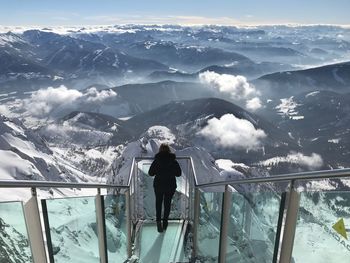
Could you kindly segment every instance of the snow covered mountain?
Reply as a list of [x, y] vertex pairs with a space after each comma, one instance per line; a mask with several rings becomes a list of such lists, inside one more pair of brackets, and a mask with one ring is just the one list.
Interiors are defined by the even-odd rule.
[[337, 167], [346, 167], [349, 154], [349, 138], [350, 116], [349, 93], [341, 94], [331, 91], [319, 91], [303, 93], [298, 95], [283, 99], [270, 101], [267, 105], [267, 107], [261, 114], [272, 121], [276, 125], [287, 132], [301, 144], [304, 149], [312, 149], [320, 154], [329, 161], [330, 168]]
[[343, 62], [345, 63], [340, 63], [302, 70], [280, 72], [267, 75], [261, 77], [254, 82], [255, 85], [264, 91], [266, 97], [278, 97], [281, 93], [284, 96], [292, 96], [304, 92], [310, 92], [316, 90], [329, 90], [342, 93], [345, 93], [349, 91], [350, 79], [350, 62]]
[[[47, 141], [55, 145], [75, 145], [81, 147], [106, 147], [110, 146], [117, 147], [125, 142], [135, 141], [147, 134], [159, 135], [157, 129], [150, 131], [150, 127], [166, 127], [173, 135], [168, 138], [172, 143], [176, 141], [177, 148], [192, 147], [200, 147], [211, 154], [216, 159], [224, 158], [251, 165], [256, 165], [269, 168], [271, 172], [294, 171], [301, 169], [310, 169], [323, 167], [324, 163], [321, 157], [310, 149], [306, 150], [301, 147], [300, 142], [282, 129], [278, 128], [264, 119], [241, 108], [227, 101], [212, 98], [208, 99], [200, 99], [174, 102], [153, 108], [149, 111], [145, 110], [133, 117], [122, 121], [103, 114], [80, 112], [73, 112], [55, 124], [51, 124], [41, 128], [40, 133]], [[313, 162], [314, 156], [316, 158], [314, 167]], [[310, 163], [305, 161], [311, 158]], [[275, 158], [281, 158], [277, 162]]]
[[167, 81], [160, 81], [162, 82], [137, 84], [129, 84], [113, 88], [113, 89], [118, 95], [118, 99], [122, 102], [127, 103], [131, 111], [129, 116], [132, 115], [150, 110], [173, 101], [210, 97], [214, 96], [214, 92], [200, 83]]
[[[188, 146], [200, 146], [204, 148], [216, 158], [226, 158], [251, 165], [259, 161], [274, 157], [287, 155], [292, 151], [300, 151], [301, 149], [297, 142], [286, 133], [262, 118], [224, 100], [211, 98], [212, 99], [201, 99], [171, 103], [145, 113], [136, 116], [130, 119], [125, 122], [129, 129], [140, 134], [152, 126], [157, 125], [165, 126], [172, 130], [183, 147]], [[241, 134], [247, 134], [247, 138], [243, 138]]]
[[70, 37], [65, 35], [61, 35], [50, 32], [46, 32], [34, 30], [30, 30], [23, 33], [23, 38], [25, 39], [31, 44], [37, 47], [36, 51], [38, 56], [42, 59], [43, 64], [49, 68], [66, 73], [78, 73], [78, 72], [91, 74], [98, 73], [103, 75], [116, 74], [120, 74], [127, 71], [134, 71], [140, 74], [142, 70], [147, 71], [153, 69], [166, 69], [167, 67], [154, 61], [139, 59], [120, 52], [104, 45]]
[[246, 57], [237, 53], [224, 51], [220, 49], [218, 49], [200, 46], [181, 46], [170, 41], [165, 42], [149, 41], [145, 42], [137, 43], [128, 47], [129, 48], [124, 51], [135, 56], [150, 59], [156, 59], [166, 65], [182, 69], [188, 71], [196, 71], [207, 66], [215, 64], [222, 65], [233, 63], [248, 62], [251, 60]]
[[[63, 181], [79, 182], [96, 181], [101, 180], [98, 175], [91, 172], [95, 169], [99, 159], [96, 153], [97, 150], [92, 150], [80, 151], [82, 158], [78, 160], [74, 159], [71, 163], [69, 156], [69, 152], [72, 148], [67, 149], [51, 147], [36, 131], [26, 128], [18, 119], [10, 119], [1, 115], [0, 124], [0, 151], [2, 157], [0, 163], [1, 179], [34, 180]], [[104, 165], [108, 165], [108, 162], [104, 160]], [[101, 163], [100, 168], [104, 166]], [[62, 139], [62, 144], [65, 145]], [[88, 158], [89, 154], [91, 158]]]
[[[131, 159], [136, 156], [153, 156], [162, 142], [168, 142], [178, 156], [192, 156], [200, 183], [299, 171], [349, 167], [349, 62], [350, 54], [350, 30], [342, 27], [320, 26], [279, 26], [237, 27], [217, 26], [187, 27], [172, 25], [119, 25], [55, 28], [14, 28], [12, 32], [0, 33], [0, 112], [5, 115], [0, 115], [0, 179], [19, 179], [91, 182], [124, 183], [130, 171]], [[262, 262], [272, 256], [273, 237], [277, 210], [273, 212], [270, 205], [279, 203], [279, 188], [273, 185], [264, 186], [272, 196], [253, 196], [245, 192], [262, 190], [253, 186], [237, 186], [230, 224], [234, 229], [229, 234], [231, 247], [239, 252], [236, 261], [248, 258], [253, 262]], [[52, 220], [53, 237], [55, 254], [62, 258], [69, 256], [69, 247], [76, 247], [85, 257], [81, 260], [97, 259], [96, 240], [96, 227], [91, 198], [77, 198], [77, 209], [72, 209], [69, 201], [58, 200], [54, 207], [63, 211], [64, 221]], [[343, 196], [309, 193], [304, 197], [308, 206], [300, 210], [300, 218], [318, 233], [340, 216], [349, 216], [346, 206], [349, 199]], [[18, 262], [28, 262], [28, 249], [23, 233], [8, 224], [8, 218], [1, 217], [0, 255], [10, 252]], [[199, 224], [204, 230], [199, 240], [204, 243], [218, 238], [220, 199], [218, 195], [201, 207], [204, 218]], [[124, 221], [108, 213], [124, 207], [124, 200], [108, 200], [107, 221], [108, 254], [125, 248], [125, 234], [114, 230]], [[310, 189], [349, 190], [348, 182], [339, 180], [325, 180], [299, 185]], [[243, 221], [242, 206], [252, 211], [253, 233], [264, 239], [264, 246], [257, 240], [251, 241], [246, 231], [237, 232]], [[14, 193], [2, 188], [1, 198], [24, 200], [31, 193], [19, 190]], [[39, 192], [45, 197], [71, 196], [73, 191], [50, 189]], [[302, 244], [306, 239], [299, 230], [295, 239]], [[81, 232], [75, 230], [79, 216], [83, 219]], [[217, 261], [208, 253], [203, 256], [204, 261]], [[145, 205], [146, 210], [154, 207], [149, 200]], [[320, 249], [319, 244], [307, 242], [313, 248]], [[92, 254], [85, 253], [84, 246], [91, 248]], [[19, 242], [20, 246], [13, 249], [12, 242]], [[323, 213], [335, 207], [336, 213]], [[85, 239], [83, 247], [76, 239]], [[247, 107], [252, 100], [255, 107]]]
[[[286, 126], [279, 120], [274, 108], [279, 107], [282, 112], [292, 97], [297, 98], [303, 92], [333, 89], [346, 93], [350, 80], [347, 75], [348, 62], [334, 64], [337, 60], [347, 61], [349, 53], [349, 30], [341, 27], [314, 26], [302, 27], [263, 26], [254, 28], [245, 28], [218, 26], [186, 27], [167, 25], [161, 26], [126, 25], [122, 26], [74, 27], [65, 28], [19, 29], [0, 35], [0, 53], [6, 62], [1, 65], [1, 113], [21, 119], [34, 128], [41, 124], [40, 133], [52, 145], [99, 147], [117, 146], [136, 139], [152, 125], [167, 125], [183, 139], [183, 145], [199, 145], [214, 153], [216, 157], [236, 156], [243, 162], [248, 155], [250, 164], [269, 165], [283, 161], [297, 163], [306, 158], [314, 156], [318, 168], [331, 163], [331, 167], [341, 167], [344, 162], [336, 164], [322, 158], [328, 159], [322, 147], [314, 143], [306, 143], [315, 132], [311, 125], [304, 125], [300, 115], [293, 115]], [[245, 146], [240, 145], [232, 152], [231, 142], [219, 140], [218, 135], [226, 123], [242, 125], [238, 120], [247, 120], [252, 140]], [[219, 100], [207, 101], [212, 110], [207, 110], [203, 103], [194, 103], [190, 108], [186, 102], [171, 103], [177, 101], [214, 97], [224, 99], [251, 110], [254, 114], [228, 107]], [[331, 127], [333, 117], [340, 119], [341, 130], [344, 135], [340, 142], [346, 142], [346, 114], [334, 113], [321, 124]], [[337, 141], [339, 132], [333, 130], [324, 140]], [[320, 63], [332, 65], [310, 68], [310, 64], [315, 65]], [[272, 72], [252, 82], [248, 79]], [[312, 112], [313, 117], [322, 109], [316, 107]], [[145, 83], [146, 78], [162, 82]], [[308, 105], [301, 97], [298, 103]], [[164, 113], [174, 117], [174, 123]], [[133, 118], [123, 121], [113, 118]], [[36, 105], [45, 105], [41, 111]], [[301, 67], [307, 69], [290, 71]], [[272, 124], [263, 120], [261, 114]], [[299, 123], [294, 127], [288, 127], [294, 123]], [[191, 117], [186, 113], [192, 111]], [[30, 90], [30, 94], [22, 92]]]
[[269, 73], [275, 73], [276, 71], [287, 70], [291, 70], [295, 69], [294, 67], [286, 64], [277, 63], [269, 62], [264, 62], [258, 63], [251, 61], [234, 61], [234, 62], [221, 65], [211, 65], [202, 69], [195, 73], [188, 73], [181, 71], [177, 70], [163, 71], [156, 71], [150, 74], [148, 77], [151, 80], [161, 81], [161, 80], [186, 81], [191, 81], [193, 82], [197, 80], [200, 73], [208, 71], [215, 72], [219, 74], [223, 74], [238, 75], [244, 76], [249, 79], [254, 79], [260, 77]]
[[74, 111], [56, 122], [56, 123], [44, 127], [40, 129], [40, 133], [48, 142], [60, 145], [65, 144], [65, 145], [74, 144], [83, 147], [92, 147], [112, 145], [116, 146], [121, 145], [134, 138], [134, 132], [128, 128], [124, 121], [120, 120], [108, 115], [98, 113]]

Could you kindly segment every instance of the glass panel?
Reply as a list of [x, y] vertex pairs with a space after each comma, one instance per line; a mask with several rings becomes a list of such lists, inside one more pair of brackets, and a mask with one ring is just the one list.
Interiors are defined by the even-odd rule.
[[141, 181], [140, 189], [139, 187], [140, 193], [139, 191], [140, 203], [142, 204], [143, 212], [143, 219], [155, 219], [156, 212], [155, 209], [155, 196], [153, 188], [153, 177], [152, 177], [148, 175], [148, 171], [151, 165], [152, 161], [143, 161], [139, 163], [138, 164], [140, 181]]
[[100, 262], [98, 242], [98, 233], [96, 214], [95, 197], [79, 197], [77, 198], [70, 198], [46, 200], [47, 211], [47, 215], [49, 223], [52, 246], [52, 252], [55, 263], [66, 262], [86, 263], [95, 262]]
[[[153, 185], [153, 177], [148, 175], [148, 171], [153, 160], [142, 160], [137, 163], [137, 175], [135, 179], [134, 187], [137, 194], [132, 198], [135, 198], [135, 207], [138, 220], [139, 219], [155, 219], [156, 214], [155, 209], [155, 197]], [[188, 170], [187, 165], [187, 160], [181, 160], [179, 162], [183, 172], [182, 176], [177, 178], [177, 189], [173, 198], [171, 208], [169, 219], [184, 219], [189, 212], [189, 188], [188, 179], [184, 173]]]
[[23, 263], [32, 262], [31, 251], [28, 236], [24, 215], [23, 207], [21, 202], [5, 202], [0, 204], [0, 262], [16, 262]]
[[272, 262], [273, 256], [276, 232], [279, 213], [280, 201], [280, 195], [272, 192], [250, 193], [241, 194], [237, 192], [233, 192], [232, 197], [229, 226], [228, 234], [226, 262], [250, 262], [263, 263]]
[[133, 222], [136, 222], [137, 218], [137, 202], [138, 200], [136, 199], [137, 195], [136, 188], [137, 167], [135, 163], [135, 166], [131, 175], [130, 188], [129, 187], [130, 193], [130, 206], [131, 218]]
[[219, 245], [220, 235], [221, 217], [222, 203], [223, 193], [209, 192], [201, 192], [200, 197], [200, 213], [198, 231], [198, 255], [200, 262], [217, 262], [218, 260]]
[[173, 202], [176, 206], [176, 208], [178, 211], [178, 215], [180, 219], [183, 219], [190, 218], [190, 208], [191, 194], [190, 180], [194, 180], [189, 169], [190, 167], [189, 165], [190, 163], [188, 159], [182, 159], [177, 161], [179, 162], [182, 171], [182, 175], [181, 176], [176, 178], [177, 182], [177, 189], [174, 198], [175, 201]]
[[126, 200], [125, 195], [108, 195], [104, 197], [105, 213], [106, 238], [107, 242], [108, 262], [122, 262], [127, 259], [127, 243], [126, 212]]
[[341, 234], [347, 235], [350, 227], [350, 192], [303, 192], [301, 196], [293, 253], [293, 257], [296, 262], [322, 263], [335, 262], [346, 262], [350, 255], [350, 241]]

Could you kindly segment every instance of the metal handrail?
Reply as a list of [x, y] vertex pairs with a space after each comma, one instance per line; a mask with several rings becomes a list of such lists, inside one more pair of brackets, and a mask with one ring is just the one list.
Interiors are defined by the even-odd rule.
[[[153, 157], [147, 156], [149, 157], [134, 157], [135, 160], [152, 160], [155, 158]], [[181, 160], [193, 158], [189, 156], [176, 156], [176, 159]]]
[[75, 183], [65, 182], [49, 181], [45, 181], [23, 180], [0, 180], [0, 188], [38, 188], [42, 187], [43, 188], [48, 188], [52, 187], [57, 188], [128, 188], [128, 186], [126, 185], [107, 184], [89, 183]]
[[[155, 157], [135, 157], [133, 159], [128, 178], [128, 182], [127, 185], [108, 184], [94, 183], [76, 183], [68, 182], [46, 181], [24, 180], [0, 180], [0, 188], [41, 188], [39, 187], [46, 188], [52, 187], [57, 188], [121, 188], [126, 189], [130, 187], [132, 176], [133, 171], [134, 173], [135, 165], [135, 160], [153, 160]], [[187, 156], [180, 156], [175, 159], [183, 160], [185, 159], [190, 161], [195, 179], [195, 184], [197, 184], [197, 179], [195, 171], [193, 167], [193, 161], [191, 157]]]
[[[194, 177], [195, 187], [207, 187], [229, 185], [233, 185], [253, 183], [261, 183], [282, 182], [294, 180], [311, 180], [330, 179], [350, 177], [350, 168], [307, 172], [284, 174], [265, 177], [255, 177], [214, 182], [199, 184], [194, 166], [193, 159], [190, 157], [177, 157], [177, 159], [189, 159], [191, 164], [191, 169]], [[125, 189], [130, 187], [131, 177], [135, 164], [134, 160], [152, 160], [154, 157], [135, 157], [131, 167], [127, 185], [92, 183], [74, 183], [68, 182], [46, 181], [22, 180], [0, 180], [0, 188], [18, 188], [41, 187], [46, 188], [50, 187], [61, 188], [121, 188]]]
[[[189, 161], [191, 165], [191, 170], [193, 174], [194, 180], [194, 185], [197, 186], [198, 186], [198, 181], [195, 169], [194, 168], [194, 164], [193, 160], [191, 156], [176, 156], [176, 159], [179, 160], [189, 160]], [[134, 157], [133, 159], [132, 166], [130, 170], [129, 179], [129, 184], [127, 185], [130, 185], [131, 177], [132, 173], [134, 169], [135, 162], [139, 161], [140, 160], [152, 160], [155, 158], [153, 157]]]
[[209, 187], [216, 186], [233, 185], [253, 183], [264, 183], [279, 182], [283, 182], [295, 180], [311, 180], [330, 179], [350, 177], [350, 167], [345, 169], [339, 169], [319, 171], [306, 172], [296, 173], [285, 174], [265, 177], [256, 177], [241, 179], [237, 179], [222, 181], [207, 183], [202, 184], [198, 184], [197, 187]]
[[192, 157], [188, 157], [190, 158], [191, 168], [193, 174], [194, 180], [194, 185], [197, 186], [198, 186], [198, 181], [196, 172], [194, 168], [194, 163]]
[[132, 175], [134, 171], [135, 164], [136, 162], [135, 163], [135, 158], [133, 158], [130, 170], [128, 180], [128, 184], [127, 184], [130, 188], [132, 177]]

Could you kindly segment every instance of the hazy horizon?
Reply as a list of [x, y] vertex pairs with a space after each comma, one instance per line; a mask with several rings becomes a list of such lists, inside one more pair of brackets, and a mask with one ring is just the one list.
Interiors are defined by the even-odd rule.
[[143, 1], [137, 0], [120, 3], [109, 0], [99, 2], [95, 0], [85, 1], [81, 0], [71, 1], [63, 0], [58, 2], [38, 0], [29, 2], [17, 0], [6, 2], [0, 0], [0, 4], [4, 2], [0, 11], [0, 26], [57, 26], [127, 24], [169, 24], [192, 25], [212, 24], [229, 25], [262, 25], [271, 24], [275, 25], [296, 24], [308, 25], [317, 24], [350, 25], [350, 21], [347, 12], [350, 8], [350, 2], [346, 0], [339, 0], [335, 3], [327, 0], [311, 0], [306, 2], [301, 0], [287, 1], [270, 0], [266, 1], [253, 0], [249, 1], [238, 0], [234, 1], [223, 0], [214, 2], [205, 0], [200, 2], [179, 0], [175, 2], [165, 2], [158, 0]]

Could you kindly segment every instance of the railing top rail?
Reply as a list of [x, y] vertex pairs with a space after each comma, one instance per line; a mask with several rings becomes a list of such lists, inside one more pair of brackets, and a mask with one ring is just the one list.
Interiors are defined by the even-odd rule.
[[132, 176], [134, 172], [135, 166], [135, 158], [133, 158], [132, 163], [130, 169], [130, 171], [128, 177], [128, 184], [126, 185], [130, 186], [131, 184]]
[[[142, 160], [153, 160], [154, 158], [155, 157], [148, 156], [146, 157], [135, 157], [133, 158], [137, 161]], [[188, 160], [192, 158], [189, 156], [176, 156], [177, 161], [178, 160], [181, 160], [188, 159]]]
[[47, 181], [43, 181], [21, 180], [0, 180], [0, 188], [33, 188], [31, 187], [40, 188], [40, 187], [47, 188], [51, 188], [49, 187], [58, 188], [117, 188], [124, 189], [129, 187], [125, 185], [106, 184], [92, 183], [79, 183], [63, 182]]
[[[33, 188], [31, 187], [40, 188], [40, 187], [47, 188], [51, 187], [56, 188], [116, 188], [125, 189], [130, 187], [130, 175], [128, 181], [128, 185], [103, 184], [99, 183], [77, 183], [67, 182], [45, 181], [23, 180], [0, 180], [0, 188]], [[155, 157], [135, 157], [134, 160], [153, 160]], [[180, 160], [186, 159], [191, 160], [191, 157], [184, 156], [180, 156], [176, 158]], [[135, 162], [134, 164], [134, 161], [132, 162], [131, 173], [134, 168]]]
[[195, 168], [194, 167], [194, 163], [192, 157], [190, 157], [190, 162], [193, 175], [194, 179], [194, 183], [196, 187], [198, 184], [198, 180]]
[[[186, 159], [190, 161], [196, 187], [207, 187], [227, 185], [233, 185], [253, 183], [260, 183], [283, 182], [294, 180], [311, 180], [330, 179], [350, 177], [350, 168], [330, 170], [318, 171], [284, 174], [265, 177], [257, 177], [240, 179], [236, 179], [225, 181], [214, 182], [202, 184], [198, 184], [198, 182], [195, 170], [193, 166], [193, 161], [191, 157], [185, 157], [181, 156], [176, 159]], [[128, 185], [105, 184], [99, 183], [76, 183], [66, 182], [44, 181], [22, 180], [0, 180], [0, 188], [23, 188], [40, 187], [47, 188], [45, 187], [62, 188], [115, 188], [126, 189], [130, 187], [130, 180]], [[134, 160], [152, 160], [154, 157], [135, 157]], [[133, 165], [135, 165], [133, 161]]]
[[283, 182], [295, 180], [311, 180], [330, 179], [350, 177], [350, 167], [345, 169], [336, 169], [332, 170], [316, 171], [296, 173], [277, 175], [265, 177], [257, 177], [241, 179], [236, 179], [225, 181], [215, 182], [202, 184], [198, 184], [197, 187], [210, 187], [214, 186], [233, 185], [252, 183], [264, 183], [279, 182]]
[[[176, 159], [179, 160], [187, 160], [190, 162], [191, 168], [193, 174], [194, 180], [194, 185], [196, 186], [198, 185], [198, 181], [195, 169], [194, 170], [194, 165], [193, 160], [191, 156], [176, 156]], [[134, 169], [135, 161], [150, 160], [154, 160], [154, 157], [134, 157], [133, 160], [132, 165], [130, 170], [129, 179], [129, 183], [130, 185], [130, 181], [132, 174], [132, 173]]]

